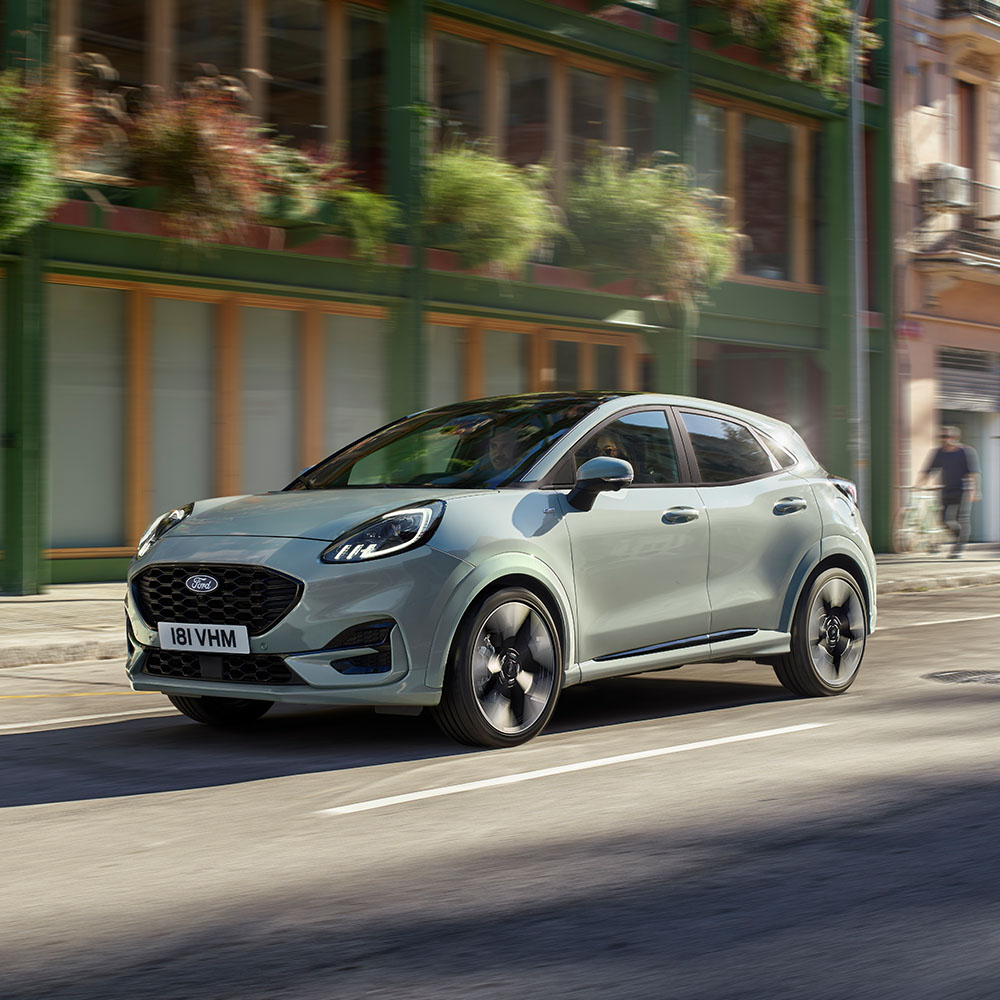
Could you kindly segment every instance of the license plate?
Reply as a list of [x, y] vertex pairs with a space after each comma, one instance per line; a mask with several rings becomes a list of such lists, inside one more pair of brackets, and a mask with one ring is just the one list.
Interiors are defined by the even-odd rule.
[[171, 650], [185, 650], [203, 652], [248, 654], [250, 651], [247, 627], [240, 626], [193, 624], [161, 622], [157, 625], [161, 648]]

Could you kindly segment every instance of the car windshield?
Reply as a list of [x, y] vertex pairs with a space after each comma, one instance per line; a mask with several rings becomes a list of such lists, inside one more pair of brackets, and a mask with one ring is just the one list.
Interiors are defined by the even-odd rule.
[[308, 490], [353, 487], [397, 487], [430, 486], [461, 488], [497, 488], [518, 480], [547, 449], [608, 396], [558, 395], [511, 397], [474, 401], [422, 412], [385, 427], [343, 449], [299, 476], [287, 489]]

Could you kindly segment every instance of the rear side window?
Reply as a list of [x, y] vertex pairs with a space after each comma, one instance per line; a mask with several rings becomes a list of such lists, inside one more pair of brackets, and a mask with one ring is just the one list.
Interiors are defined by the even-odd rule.
[[773, 472], [771, 458], [746, 425], [718, 417], [697, 413], [683, 412], [681, 415], [691, 441], [701, 476], [702, 481], [709, 483], [722, 483], [743, 480]]
[[762, 438], [776, 460], [781, 469], [787, 469], [797, 464], [797, 458], [789, 451], [777, 443], [773, 438], [766, 434], [761, 434]]

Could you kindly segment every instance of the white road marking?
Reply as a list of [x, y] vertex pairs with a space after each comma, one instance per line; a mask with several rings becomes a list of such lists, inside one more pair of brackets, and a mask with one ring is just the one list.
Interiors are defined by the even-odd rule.
[[340, 815], [365, 811], [436, 797], [529, 781], [535, 779], [646, 759], [733, 743], [759, 739], [825, 727], [831, 723], [811, 723], [641, 751], [508, 775], [448, 786], [434, 788], [319, 810], [316, 815]]
[[995, 613], [983, 615], [942, 620], [925, 621], [885, 627], [879, 626], [876, 630], [875, 635], [885, 631], [897, 630], [937, 625], [963, 623], [1000, 618], [1000, 614]]
[[163, 707], [152, 709], [137, 709], [129, 712], [111, 713], [39, 720], [28, 722], [5, 724], [0, 725], [0, 730], [10, 730], [89, 721], [118, 718], [124, 718], [144, 714], [161, 714], [167, 712], [173, 714], [173, 710]]

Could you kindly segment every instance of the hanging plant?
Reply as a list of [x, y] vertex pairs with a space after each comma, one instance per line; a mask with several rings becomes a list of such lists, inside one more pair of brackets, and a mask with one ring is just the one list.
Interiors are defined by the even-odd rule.
[[545, 174], [538, 168], [520, 169], [476, 147], [453, 144], [431, 155], [427, 166], [424, 220], [427, 228], [427, 242], [431, 245], [458, 253], [464, 267], [477, 268], [490, 265], [504, 271], [515, 271], [526, 263], [540, 245], [560, 231], [554, 209], [545, 192]]
[[178, 99], [147, 104], [129, 136], [137, 177], [160, 187], [168, 229], [175, 234], [201, 240], [217, 240], [238, 232], [258, 215], [265, 193], [257, 160], [261, 145], [260, 127], [227, 97], [196, 88]]
[[570, 188], [567, 203], [567, 221], [581, 263], [606, 282], [632, 276], [641, 294], [663, 296], [685, 303], [701, 299], [733, 269], [739, 234], [720, 223], [713, 193], [691, 187], [688, 168], [666, 162], [630, 167], [625, 149], [604, 149], [590, 158], [578, 180]]
[[[810, 80], [816, 83], [827, 96], [838, 102], [843, 102], [842, 86], [850, 77], [850, 42], [854, 13], [848, 0], [700, 0], [708, 15], [697, 26], [722, 36], [725, 41], [738, 41], [758, 49], [767, 61], [789, 78]], [[859, 69], [863, 67], [868, 54], [882, 46], [873, 21], [861, 17], [859, 25]]]
[[64, 198], [63, 188], [58, 178], [60, 172], [73, 168], [86, 151], [90, 139], [89, 118], [73, 93], [45, 78], [25, 86], [19, 73], [8, 71], [0, 75], [0, 242], [21, 234], [43, 220]]

